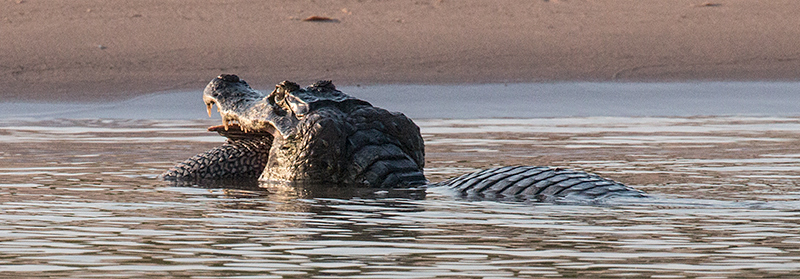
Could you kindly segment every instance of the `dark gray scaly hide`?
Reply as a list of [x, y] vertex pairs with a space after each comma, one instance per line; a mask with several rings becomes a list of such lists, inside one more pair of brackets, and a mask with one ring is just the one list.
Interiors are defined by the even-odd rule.
[[[221, 75], [210, 82], [204, 92], [203, 99], [209, 110], [216, 104], [223, 119], [223, 126], [208, 128], [229, 138], [225, 144], [180, 163], [161, 176], [166, 180], [185, 182], [211, 181], [230, 179], [250, 181], [331, 184], [345, 187], [399, 188], [427, 184], [424, 175], [424, 144], [418, 127], [402, 113], [388, 111], [342, 93], [329, 81], [320, 81], [304, 89], [289, 81], [280, 82], [268, 96], [255, 90], [235, 75]], [[644, 193], [614, 181], [586, 172], [549, 167], [511, 166], [484, 170], [464, 175], [431, 185], [448, 187], [468, 198], [552, 201], [570, 197], [601, 199], [611, 196], [627, 196], [642, 197]]]

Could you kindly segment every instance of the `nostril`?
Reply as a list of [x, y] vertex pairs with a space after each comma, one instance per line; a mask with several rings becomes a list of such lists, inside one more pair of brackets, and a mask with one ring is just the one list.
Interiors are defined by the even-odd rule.
[[218, 77], [218, 78], [224, 81], [229, 82], [239, 82], [240, 80], [238, 76], [237, 75], [229, 74], [223, 74], [219, 76]]

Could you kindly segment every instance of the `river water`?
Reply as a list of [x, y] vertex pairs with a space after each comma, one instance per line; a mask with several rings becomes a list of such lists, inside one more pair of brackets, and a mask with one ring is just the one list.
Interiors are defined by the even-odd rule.
[[[176, 113], [162, 115], [161, 108], [116, 117], [83, 115], [93, 107], [111, 112], [121, 104], [58, 104], [64, 110], [40, 109], [57, 104], [29, 104], [29, 114], [0, 121], [0, 277], [115, 278], [168, 277], [217, 278], [508, 278], [568, 277], [597, 278], [796, 278], [800, 270], [800, 191], [797, 186], [800, 154], [800, 119], [791, 112], [795, 105], [772, 101], [786, 107], [782, 110], [706, 116], [605, 115], [502, 118], [456, 114], [452, 117], [414, 117], [426, 140], [427, 176], [433, 182], [481, 168], [516, 164], [561, 166], [594, 172], [650, 193], [653, 199], [620, 199], [592, 205], [523, 203], [461, 200], [438, 188], [419, 193], [391, 193], [311, 192], [277, 187], [261, 190], [217, 189], [174, 187], [157, 180], [158, 175], [175, 163], [221, 143], [223, 138], [205, 131], [206, 126], [218, 124], [219, 119], [189, 119]], [[200, 101], [193, 105], [201, 117], [206, 113]], [[567, 97], [562, 107], [575, 103]], [[68, 106], [86, 106], [87, 111]]]

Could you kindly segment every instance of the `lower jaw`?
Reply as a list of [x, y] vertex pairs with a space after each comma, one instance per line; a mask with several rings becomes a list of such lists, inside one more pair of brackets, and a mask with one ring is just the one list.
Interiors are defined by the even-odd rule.
[[233, 139], [244, 138], [267, 138], [271, 141], [275, 137], [268, 131], [256, 131], [248, 130], [250, 131], [245, 131], [236, 123], [226, 125], [219, 125], [208, 127], [208, 131], [216, 132], [225, 137]]

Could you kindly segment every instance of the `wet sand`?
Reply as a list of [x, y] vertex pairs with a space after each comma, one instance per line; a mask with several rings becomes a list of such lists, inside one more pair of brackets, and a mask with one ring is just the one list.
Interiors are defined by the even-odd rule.
[[[800, 80], [800, 28], [800, 17], [795, 16], [800, 2], [789, 0], [763, 1], [732, 0], [720, 1], [671, 1], [649, 0], [591, 1], [570, 0], [520, 1], [467, 1], [437, 0], [361, 2], [233, 1], [204, 0], [169, 2], [152, 0], [117, 2], [94, 0], [57, 1], [7, 0], [0, 2], [0, 76], [0, 98], [5, 101], [33, 100], [68, 101], [120, 100], [157, 91], [201, 89], [208, 80], [220, 73], [237, 73], [264, 88], [287, 78], [304, 84], [319, 79], [333, 79], [338, 85], [411, 84], [446, 84], [563, 81], [583, 81]], [[331, 21], [302, 21], [311, 16], [329, 17]]]

